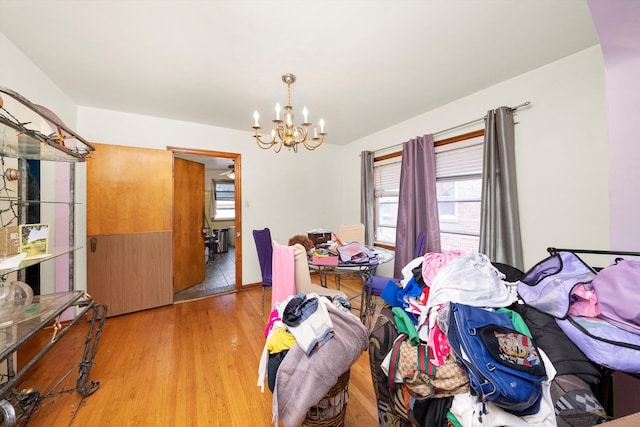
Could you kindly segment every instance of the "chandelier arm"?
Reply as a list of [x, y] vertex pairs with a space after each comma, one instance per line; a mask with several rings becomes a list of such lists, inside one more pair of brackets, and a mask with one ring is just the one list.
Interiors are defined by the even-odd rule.
[[314, 150], [320, 146], [323, 143], [324, 135], [320, 135], [322, 136], [316, 138], [312, 138], [311, 141], [306, 141], [308, 140], [303, 141], [304, 146], [309, 150]]
[[307, 127], [305, 126], [297, 126], [293, 128], [298, 132], [299, 137], [295, 139], [294, 143], [298, 144], [306, 141], [307, 137]]
[[276, 142], [275, 140], [269, 141], [270, 142], [264, 141], [262, 140], [258, 134], [257, 133], [254, 137], [261, 148], [267, 149], [272, 147]]
[[276, 131], [275, 133], [279, 139], [281, 143], [285, 140], [285, 127], [283, 126], [279, 126], [274, 130]]
[[275, 152], [279, 152], [282, 146], [282, 141], [278, 141], [275, 136], [276, 135], [273, 136], [271, 141], [262, 141], [264, 140], [260, 139], [260, 135], [257, 132], [257, 128], [256, 131], [256, 135], [254, 135], [254, 137], [260, 149], [265, 149], [265, 150], [273, 147]]

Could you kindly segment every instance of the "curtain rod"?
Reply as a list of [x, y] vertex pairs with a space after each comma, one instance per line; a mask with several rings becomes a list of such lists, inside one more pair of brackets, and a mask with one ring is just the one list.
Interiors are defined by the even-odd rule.
[[[454, 130], [463, 127], [482, 121], [486, 120], [486, 115], [482, 117], [465, 123], [454, 126], [450, 128], [446, 129], [433, 133], [433, 137], [434, 136]], [[525, 102], [520, 104], [513, 107], [510, 107], [509, 110], [514, 111], [520, 108], [531, 105], [530, 104], [529, 100]]]
[[[473, 120], [436, 132], [432, 134], [434, 137], [437, 135], [449, 132], [453, 130], [461, 128], [479, 122], [486, 120], [486, 115], [482, 117], [474, 120]], [[530, 101], [526, 101], [513, 107], [509, 107], [509, 110], [515, 111], [523, 107], [529, 106], [531, 103]], [[374, 154], [383, 151], [397, 147], [402, 146], [404, 144], [402, 143], [397, 144], [382, 148], [374, 151]]]

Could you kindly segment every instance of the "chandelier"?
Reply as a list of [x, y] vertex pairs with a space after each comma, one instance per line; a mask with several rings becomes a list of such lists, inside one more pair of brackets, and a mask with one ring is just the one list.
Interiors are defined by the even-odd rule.
[[259, 115], [257, 109], [254, 113], [254, 122], [253, 129], [256, 131], [254, 137], [259, 147], [265, 149], [274, 148], [275, 152], [279, 152], [283, 146], [297, 152], [297, 145], [302, 144], [309, 150], [314, 150], [322, 144], [326, 134], [324, 131], [324, 120], [321, 118], [319, 122], [319, 132], [317, 127], [313, 127], [313, 137], [308, 138], [308, 129], [311, 124], [308, 120], [308, 111], [305, 106], [302, 112], [304, 121], [300, 126], [296, 126], [293, 122], [294, 116], [291, 104], [291, 85], [295, 82], [296, 78], [293, 74], [287, 73], [282, 76], [282, 80], [287, 86], [288, 95], [287, 104], [284, 108], [284, 118], [280, 119], [281, 107], [278, 102], [275, 107], [276, 118], [272, 120], [274, 127], [271, 131], [271, 139], [267, 141], [262, 140], [259, 131], [261, 128], [258, 121]]

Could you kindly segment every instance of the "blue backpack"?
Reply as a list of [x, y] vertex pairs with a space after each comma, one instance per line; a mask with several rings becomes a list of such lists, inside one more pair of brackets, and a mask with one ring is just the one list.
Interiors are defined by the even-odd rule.
[[486, 414], [485, 402], [490, 402], [517, 416], [531, 415], [538, 412], [542, 393], [542, 382], [546, 377], [543, 361], [535, 344], [531, 338], [516, 331], [510, 317], [505, 313], [451, 302], [447, 335], [451, 349], [454, 353], [458, 362], [464, 369], [469, 377], [471, 390], [483, 404], [482, 413]]

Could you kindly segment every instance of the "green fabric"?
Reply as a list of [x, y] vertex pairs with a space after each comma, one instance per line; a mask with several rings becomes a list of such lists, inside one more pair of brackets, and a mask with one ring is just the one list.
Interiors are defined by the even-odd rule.
[[458, 421], [454, 414], [450, 411], [448, 411], [446, 416], [448, 421], [455, 427], [463, 427], [461, 423]]
[[532, 339], [532, 335], [528, 327], [523, 319], [520, 314], [512, 310], [504, 308], [498, 308], [497, 311], [503, 312], [509, 316], [511, 320], [514, 325], [514, 329]]
[[407, 335], [412, 344], [412, 345], [416, 346], [420, 344], [420, 341], [415, 325], [403, 308], [397, 307], [392, 308], [392, 312], [394, 316], [394, 320], [399, 333], [403, 333]]

